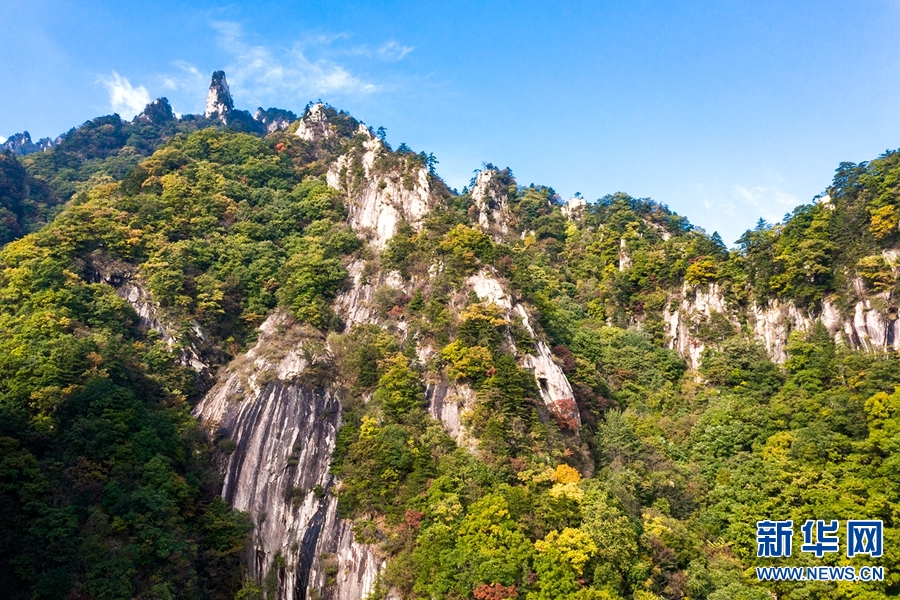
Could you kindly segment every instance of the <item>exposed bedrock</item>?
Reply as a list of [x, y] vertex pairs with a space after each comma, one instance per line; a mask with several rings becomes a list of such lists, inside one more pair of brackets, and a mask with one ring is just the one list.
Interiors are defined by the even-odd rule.
[[334, 481], [329, 471], [341, 414], [340, 398], [330, 385], [316, 386], [303, 380], [304, 373], [317, 358], [302, 350], [304, 337], [286, 317], [277, 313], [263, 324], [259, 341], [251, 351], [234, 361], [220, 381], [194, 410], [197, 417], [219, 440], [218, 466], [224, 478], [222, 495], [232, 507], [250, 513], [255, 526], [246, 563], [252, 576], [262, 583], [276, 578], [279, 600], [305, 599], [314, 594], [323, 598], [360, 599], [371, 593], [382, 563], [373, 546], [355, 543], [350, 523], [337, 517], [337, 498], [330, 492]]
[[863, 289], [854, 303], [843, 310], [828, 298], [812, 309], [802, 309], [792, 301], [770, 300], [763, 304], [753, 304], [743, 312], [727, 302], [718, 284], [711, 283], [692, 288], [685, 284], [680, 293], [673, 296], [663, 313], [670, 348], [676, 350], [694, 368], [699, 367], [702, 351], [710, 344], [697, 335], [699, 326], [716, 318], [731, 324], [736, 330], [743, 322], [755, 338], [762, 342], [770, 358], [777, 363], [783, 363], [787, 359], [786, 347], [792, 331], [809, 331], [817, 322], [821, 322], [835, 342], [857, 350], [868, 352], [900, 351], [900, 330], [896, 322], [896, 300], [889, 291], [865, 297]]

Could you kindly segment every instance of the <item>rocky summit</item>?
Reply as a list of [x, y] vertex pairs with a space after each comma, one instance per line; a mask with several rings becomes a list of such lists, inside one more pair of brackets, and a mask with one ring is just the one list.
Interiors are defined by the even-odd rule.
[[59, 140], [54, 141], [49, 138], [43, 138], [34, 143], [28, 131], [17, 133], [11, 136], [0, 145], [0, 152], [9, 152], [18, 156], [24, 156], [36, 152], [47, 150], [53, 147]]
[[213, 73], [206, 102], [206, 107], [204, 116], [208, 119], [216, 119], [225, 124], [229, 114], [234, 110], [234, 105], [224, 71], [217, 71]]

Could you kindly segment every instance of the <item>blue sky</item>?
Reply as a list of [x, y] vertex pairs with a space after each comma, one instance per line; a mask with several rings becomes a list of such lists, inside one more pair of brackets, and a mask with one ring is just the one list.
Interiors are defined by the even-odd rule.
[[439, 174], [460, 190], [484, 161], [512, 168], [519, 182], [552, 185], [565, 199], [578, 191], [590, 200], [618, 191], [659, 201], [730, 243], [761, 216], [772, 222], [826, 188], [839, 162], [868, 160], [900, 144], [900, 0], [793, 2], [409, 2], [260, 2], [225, 5], [209, 2], [85, 2], [0, 0], [4, 39], [0, 53], [0, 137], [28, 129], [33, 137], [54, 136], [88, 119], [115, 110], [130, 118], [145, 100], [165, 95], [179, 113], [201, 112], [212, 70], [225, 69], [238, 108], [275, 106], [301, 112], [309, 100], [322, 99], [375, 127], [386, 126], [389, 142], [436, 154]]

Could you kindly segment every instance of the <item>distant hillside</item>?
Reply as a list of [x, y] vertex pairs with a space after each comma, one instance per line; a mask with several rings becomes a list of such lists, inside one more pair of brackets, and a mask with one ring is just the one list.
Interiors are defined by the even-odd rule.
[[[131, 168], [177, 134], [185, 134], [209, 127], [262, 134], [283, 129], [298, 118], [293, 112], [276, 108], [258, 109], [254, 115], [234, 108], [223, 73], [220, 80], [211, 85], [211, 95], [222, 95], [221, 112], [211, 112], [201, 116], [188, 114], [177, 118], [165, 97], [155, 100], [130, 122], [124, 121], [116, 114], [96, 118], [70, 130], [52, 142], [48, 137], [32, 144], [29, 132], [12, 135], [0, 148], [0, 152], [20, 157], [33, 185], [19, 186], [25, 197], [9, 196], [0, 188], [0, 202], [7, 205], [24, 202], [33, 208], [34, 215], [24, 215], [25, 221], [8, 227], [11, 233], [2, 241], [7, 241], [46, 223], [49, 215], [56, 214], [54, 207], [67, 201], [77, 192], [106, 181], [121, 181]], [[10, 177], [21, 177], [12, 173], [11, 159], [5, 158]], [[14, 208], [7, 208], [16, 216]]]

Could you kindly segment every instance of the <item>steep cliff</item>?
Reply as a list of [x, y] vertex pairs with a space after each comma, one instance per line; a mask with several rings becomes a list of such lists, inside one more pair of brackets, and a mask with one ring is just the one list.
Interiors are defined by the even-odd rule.
[[[530, 322], [528, 313], [523, 305], [512, 300], [508, 291], [494, 273], [484, 270], [469, 278], [466, 283], [479, 298], [487, 301], [501, 308], [509, 319], [520, 319], [525, 329], [534, 339], [532, 347], [519, 348], [522, 354], [521, 365], [534, 375], [543, 403], [563, 422], [570, 424], [571, 428], [576, 430], [581, 426], [580, 415], [574, 400], [574, 393], [571, 385], [559, 365], [554, 362], [551, 352], [546, 342], [537, 335]], [[515, 344], [509, 340], [514, 349]]]
[[787, 357], [785, 348], [792, 331], [809, 332], [816, 323], [821, 323], [836, 343], [851, 349], [872, 353], [883, 353], [900, 350], [900, 331], [897, 324], [894, 295], [889, 291], [867, 295], [859, 284], [855, 287], [861, 296], [844, 303], [843, 310], [835, 302], [836, 298], [825, 298], [817, 309], [800, 309], [793, 300], [770, 299], [761, 305], [754, 303], [745, 308], [727, 301], [719, 285], [711, 283], [705, 286], [690, 287], [686, 284], [679, 293], [675, 294], [662, 313], [670, 348], [675, 350], [694, 367], [699, 367], [703, 350], [740, 330], [743, 323], [752, 337], [762, 342], [770, 358], [777, 363], [783, 363]]
[[[338, 517], [334, 477], [329, 473], [348, 389], [334, 378], [333, 357], [324, 339], [283, 312], [276, 312], [261, 325], [255, 346], [219, 372], [218, 382], [193, 411], [218, 442], [217, 464], [224, 477], [223, 496], [234, 508], [248, 512], [256, 524], [247, 561], [250, 574], [263, 585], [273, 586], [279, 598], [364, 598], [372, 592], [385, 563], [376, 545], [356, 542], [352, 522]], [[349, 225], [368, 240], [368, 255], [378, 257], [403, 223], [420, 230], [422, 218], [442, 200], [432, 187], [427, 170], [415, 161], [396, 157], [360, 123], [326, 171], [327, 183], [342, 195]], [[380, 299], [388, 292], [408, 297], [433, 285], [428, 277], [404, 278], [398, 271], [381, 267], [370, 259], [355, 258], [347, 263], [347, 285], [332, 305], [348, 334], [361, 325], [377, 325], [415, 348], [419, 367], [427, 373], [427, 410], [459, 446], [478, 454], [478, 440], [466, 424], [478, 401], [476, 392], [467, 381], [450, 382], [435, 364], [435, 343], [425, 337], [412, 339], [405, 319], [386, 317]], [[508, 284], [493, 269], [485, 269], [467, 278], [449, 303], [461, 311], [471, 293], [480, 300], [498, 308], [504, 320], [521, 322], [531, 341], [519, 349], [507, 333], [507, 340], [523, 369], [532, 374], [541, 402], [556, 419], [577, 433], [581, 423], [572, 388], [545, 341], [531, 325], [529, 312], [521, 302], [514, 301]], [[509, 182], [498, 181], [495, 171], [485, 170], [474, 195], [481, 195], [490, 231], [506, 235], [508, 211], [504, 204]], [[338, 135], [323, 105], [313, 105], [300, 121], [295, 134], [320, 154]], [[427, 269], [433, 274], [445, 268], [439, 260]]]
[[226, 78], [224, 71], [215, 71], [212, 76], [207, 97], [204, 116], [208, 119], [215, 119], [220, 121], [225, 124], [229, 115], [234, 109], [234, 104]]
[[405, 221], [417, 227], [421, 218], [427, 213], [431, 202], [431, 189], [426, 169], [421, 167], [395, 169], [391, 167], [376, 169], [376, 161], [384, 151], [382, 142], [373, 136], [364, 125], [360, 125], [357, 135], [363, 138], [362, 154], [343, 155], [329, 168], [327, 176], [328, 185], [346, 194], [349, 222], [355, 230], [367, 236], [376, 249], [381, 249], [396, 232], [399, 222]]
[[329, 468], [341, 419], [340, 390], [320, 371], [328, 368], [329, 354], [315, 333], [297, 324], [282, 313], [274, 313], [260, 328], [260, 336], [255, 346], [221, 372], [219, 381], [195, 409], [196, 416], [217, 437], [220, 450], [219, 466], [224, 474], [223, 496], [231, 506], [251, 514], [255, 525], [247, 562], [250, 574], [264, 584], [276, 587], [277, 597], [288, 600], [309, 598], [314, 592], [328, 598], [364, 598], [372, 591], [381, 562], [374, 547], [355, 543], [350, 523], [336, 517], [337, 499], [331, 492], [333, 481]]
[[470, 193], [477, 215], [477, 225], [493, 236], [495, 240], [501, 240], [508, 235], [511, 217], [508, 204], [509, 187], [511, 182], [508, 174], [489, 166], [479, 172], [475, 179], [475, 183]]
[[[263, 322], [255, 346], [228, 365], [219, 375], [219, 381], [193, 411], [204, 426], [219, 440], [219, 467], [224, 476], [223, 496], [230, 505], [251, 515], [255, 525], [247, 562], [251, 576], [286, 600], [311, 598], [360, 599], [371, 594], [384, 563], [375, 546], [355, 542], [351, 522], [338, 517], [330, 465], [341, 420], [342, 398], [346, 391], [329, 374], [331, 357], [323, 339], [279, 311]], [[361, 124], [356, 133], [364, 139], [361, 153], [339, 155], [326, 174], [329, 185], [346, 194], [350, 225], [358, 232], [369, 235], [374, 251], [384, 246], [401, 220], [416, 222], [427, 210], [430, 186], [421, 169], [412, 191], [397, 181], [405, 174], [396, 171], [380, 173], [385, 179], [376, 179], [373, 166], [382, 144]], [[361, 274], [365, 264], [357, 258], [348, 265], [349, 286], [335, 301], [335, 312], [348, 327], [379, 321], [372, 299], [377, 288], [386, 285], [401, 288], [404, 282], [393, 272]], [[331, 139], [334, 134], [323, 105], [313, 105], [299, 123], [296, 136], [314, 145]], [[362, 166], [362, 180], [348, 181], [348, 170]]]

